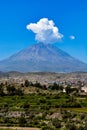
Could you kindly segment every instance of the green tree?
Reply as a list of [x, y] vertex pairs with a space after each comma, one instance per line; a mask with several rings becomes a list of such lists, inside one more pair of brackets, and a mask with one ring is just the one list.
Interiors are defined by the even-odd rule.
[[57, 128], [61, 128], [61, 122], [56, 118], [52, 120], [53, 127], [54, 126]]
[[3, 84], [1, 82], [0, 87], [0, 96], [3, 96], [4, 94]]
[[73, 124], [72, 123], [69, 127], [69, 130], [77, 130], [77, 127]]
[[66, 94], [70, 94], [71, 90], [70, 86], [69, 85], [64, 89], [66, 90]]
[[29, 81], [27, 80], [25, 80], [24, 86], [27, 87], [29, 86]]
[[19, 88], [15, 90], [15, 95], [23, 96], [21, 95], [23, 95], [23, 91]]
[[8, 85], [7, 87], [7, 91], [8, 95], [13, 96], [11, 95], [15, 95], [16, 89], [14, 86]]
[[77, 129], [80, 130], [84, 130], [84, 128], [85, 127], [81, 126]]
[[25, 117], [23, 116], [22, 115], [19, 119], [19, 126], [24, 127], [22, 126], [26, 126], [24, 125], [27, 123]]

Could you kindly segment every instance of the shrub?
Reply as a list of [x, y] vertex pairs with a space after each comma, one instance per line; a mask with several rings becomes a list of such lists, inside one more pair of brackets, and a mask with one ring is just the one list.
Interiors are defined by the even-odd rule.
[[26, 123], [26, 120], [22, 115], [19, 119], [19, 126], [24, 127]]
[[54, 130], [54, 129], [48, 126], [42, 126], [41, 130]]
[[61, 122], [56, 118], [52, 120], [53, 127], [54, 126], [57, 128], [61, 128]]

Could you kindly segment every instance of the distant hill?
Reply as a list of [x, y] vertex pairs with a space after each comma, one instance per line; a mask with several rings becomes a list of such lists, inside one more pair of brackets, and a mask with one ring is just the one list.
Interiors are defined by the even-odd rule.
[[0, 78], [7, 77], [8, 77], [9, 74], [4, 72], [0, 71]]
[[37, 43], [39, 44], [35, 44], [21, 51], [2, 61], [0, 61], [0, 71], [9, 72], [7, 71], [11, 71], [28, 72], [71, 72], [80, 71], [87, 72], [87, 64], [86, 64], [71, 56], [67, 53], [58, 48], [53, 45], [49, 44]]

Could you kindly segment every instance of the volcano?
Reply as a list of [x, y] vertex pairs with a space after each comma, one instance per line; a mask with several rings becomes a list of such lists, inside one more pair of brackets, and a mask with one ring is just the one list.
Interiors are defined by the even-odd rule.
[[51, 44], [47, 44], [40, 43], [36, 44], [35, 44], [25, 49], [24, 49], [16, 54], [15, 54], [4, 60], [0, 61], [0, 71], [9, 72], [7, 71], [11, 71], [28, 72], [73, 72], [78, 71], [87, 72], [87, 64], [86, 64], [71, 56], [67, 53], [63, 51], [55, 46]]

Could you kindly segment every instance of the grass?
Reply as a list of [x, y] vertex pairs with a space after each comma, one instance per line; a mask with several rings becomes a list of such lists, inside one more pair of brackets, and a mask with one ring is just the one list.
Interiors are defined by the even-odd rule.
[[[19, 110], [17, 111], [23, 110], [23, 106], [25, 103], [30, 105], [30, 108], [34, 108], [35, 105], [35, 107], [42, 106], [50, 106], [52, 109], [52, 107], [54, 108], [55, 106], [55, 109], [58, 105], [58, 107], [62, 106], [65, 110], [64, 104], [65, 105], [68, 107], [65, 109], [68, 109], [79, 112], [87, 112], [87, 100], [86, 98], [82, 99], [84, 98], [80, 98], [80, 101], [78, 97], [74, 97], [74, 101], [71, 101], [69, 96], [68, 96], [65, 94], [47, 94], [49, 95], [39, 93], [37, 94], [30, 94], [22, 96], [8, 96], [0, 97], [0, 108], [4, 108], [3, 107], [5, 108], [6, 106], [11, 110]], [[69, 106], [73, 103], [75, 102], [79, 102], [77, 103], [81, 104], [82, 108], [72, 108], [70, 107], [69, 109]]]
[[63, 110], [69, 110], [74, 112], [83, 113], [87, 113], [87, 108], [86, 107], [84, 108], [63, 108]]

